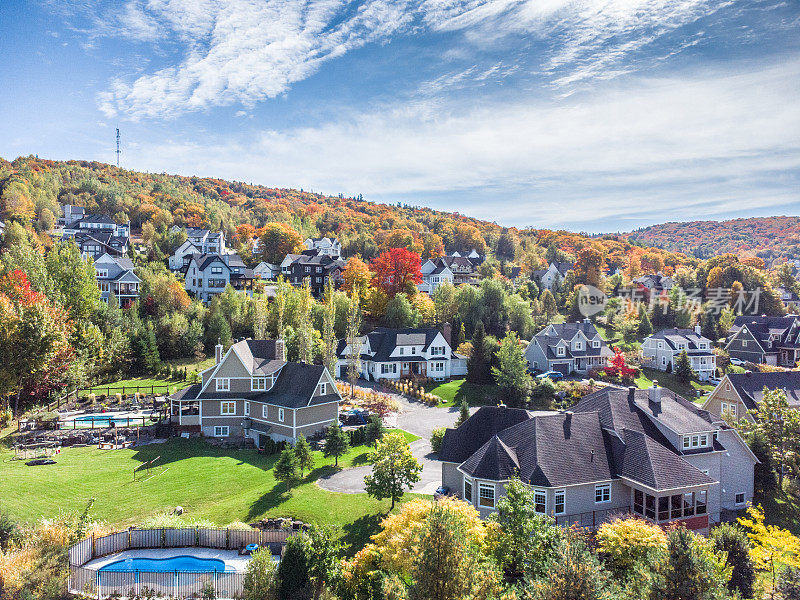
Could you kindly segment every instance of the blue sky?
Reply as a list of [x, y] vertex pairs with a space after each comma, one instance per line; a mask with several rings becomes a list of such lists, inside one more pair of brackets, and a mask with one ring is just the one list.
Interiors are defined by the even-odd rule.
[[338, 194], [362, 194], [369, 200], [433, 206], [522, 227], [558, 227], [591, 232], [627, 230], [663, 221], [800, 213], [800, 4], [795, 0], [118, 0], [6, 0], [0, 6], [0, 157], [34, 154], [48, 158], [114, 161], [114, 127], [122, 129], [122, 166], [132, 169], [217, 177]]

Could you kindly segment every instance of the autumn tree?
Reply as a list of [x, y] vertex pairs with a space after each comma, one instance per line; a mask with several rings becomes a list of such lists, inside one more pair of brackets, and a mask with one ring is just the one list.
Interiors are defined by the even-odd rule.
[[601, 289], [604, 264], [604, 260], [603, 253], [595, 247], [587, 246], [580, 250], [577, 254], [573, 269], [575, 273], [576, 283], [591, 285]]
[[378, 255], [371, 263], [371, 269], [374, 273], [373, 284], [381, 288], [390, 296], [403, 292], [422, 282], [421, 267], [421, 260], [419, 254], [410, 251], [403, 248], [394, 248]]
[[323, 363], [332, 377], [336, 375], [336, 369], [337, 357], [336, 352], [338, 344], [335, 331], [336, 315], [335, 290], [332, 283], [329, 281], [325, 289], [322, 335], [323, 347]]
[[800, 539], [787, 530], [776, 526], [766, 524], [764, 512], [761, 507], [751, 506], [747, 511], [747, 517], [739, 518], [739, 523], [748, 530], [747, 534], [751, 544], [751, 556], [757, 569], [766, 572], [769, 576], [772, 590], [774, 590], [781, 572], [790, 569], [800, 569]]
[[20, 415], [20, 401], [23, 391], [36, 398], [58, 385], [75, 358], [75, 352], [69, 341], [73, 327], [64, 309], [52, 303], [44, 294], [32, 290], [26, 274], [16, 269], [0, 278], [0, 363], [3, 367], [0, 371], [0, 393], [13, 394], [15, 398], [14, 414]]
[[351, 295], [355, 292], [360, 298], [364, 298], [373, 276], [367, 264], [359, 258], [354, 256], [349, 258], [345, 267], [342, 272], [342, 289]]
[[480, 254], [485, 254], [486, 250], [486, 241], [478, 228], [473, 225], [463, 223], [456, 226], [452, 238], [452, 248], [462, 253], [467, 253], [474, 249]]
[[396, 501], [402, 497], [406, 486], [410, 487], [419, 480], [422, 466], [412, 454], [409, 445], [401, 432], [388, 434], [376, 442], [375, 449], [370, 452], [369, 461], [372, 465], [372, 473], [364, 477], [365, 486], [367, 494], [379, 500], [386, 498], [391, 498], [391, 509], [394, 509]]
[[361, 315], [359, 307], [359, 297], [357, 293], [354, 293], [350, 300], [348, 311], [346, 330], [347, 370], [347, 378], [350, 384], [350, 392], [352, 397], [354, 391], [355, 383], [360, 375], [361, 365], [361, 348], [362, 342], [359, 336], [361, 324]]
[[287, 254], [296, 253], [302, 250], [303, 239], [300, 234], [290, 226], [284, 223], [271, 222], [266, 225], [261, 236], [262, 249], [261, 254], [262, 259], [269, 263], [276, 264], [280, 264]]

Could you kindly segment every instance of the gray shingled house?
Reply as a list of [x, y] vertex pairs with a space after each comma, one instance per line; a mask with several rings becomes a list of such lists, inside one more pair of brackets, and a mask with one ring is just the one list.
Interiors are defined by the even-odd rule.
[[800, 318], [796, 315], [782, 316], [774, 316], [738, 315], [729, 332], [725, 349], [731, 357], [748, 362], [790, 367], [794, 367], [800, 359]]
[[566, 375], [573, 372], [586, 373], [592, 369], [602, 369], [613, 354], [589, 319], [572, 323], [550, 324], [532, 338], [525, 352], [525, 358], [533, 370], [548, 371], [558, 371]]
[[170, 396], [172, 421], [182, 432], [202, 432], [205, 436], [227, 438], [250, 437], [261, 447], [266, 436], [278, 441], [289, 441], [293, 443], [300, 434], [310, 437], [338, 421], [339, 405], [341, 398], [333, 378], [324, 366], [284, 360], [284, 340], [258, 340], [246, 339], [233, 344], [223, 356], [222, 345], [216, 346], [216, 364], [202, 372], [202, 383], [192, 385]]
[[726, 414], [738, 419], [745, 418], [752, 421], [753, 417], [749, 412], [757, 410], [763, 399], [765, 389], [769, 390], [782, 389], [786, 394], [789, 406], [793, 408], [800, 408], [800, 372], [796, 371], [770, 372], [748, 372], [742, 373], [732, 373], [726, 374], [703, 405], [703, 409], [714, 415], [721, 415]]
[[606, 388], [585, 397], [568, 411], [543, 415], [504, 407], [482, 407], [457, 429], [447, 429], [439, 457], [442, 462], [442, 482], [455, 494], [473, 504], [485, 518], [493, 512], [509, 478], [517, 476], [534, 490], [536, 511], [553, 516], [558, 524], [593, 528], [617, 516], [630, 513], [664, 525], [678, 520], [694, 531], [706, 532], [709, 526], [745, 506], [753, 497], [753, 467], [758, 461], [736, 431], [719, 422], [687, 400], [656, 387], [647, 390]]

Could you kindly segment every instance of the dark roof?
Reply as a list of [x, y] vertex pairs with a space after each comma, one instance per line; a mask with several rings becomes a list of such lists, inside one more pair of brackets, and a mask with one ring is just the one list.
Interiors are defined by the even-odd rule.
[[565, 276], [567, 272], [573, 268], [574, 263], [570, 262], [564, 262], [554, 261], [552, 264], [558, 271], [562, 276]]
[[221, 262], [229, 271], [230, 268], [221, 255], [214, 253], [209, 254], [193, 254], [191, 261], [197, 262], [199, 271], [205, 271], [205, 269], [213, 263], [217, 261]]
[[110, 216], [106, 215], [90, 214], [86, 214], [81, 218], [75, 221], [70, 224], [70, 228], [74, 228], [74, 226], [78, 225], [85, 223], [91, 223], [114, 224], [113, 220]]
[[[791, 338], [796, 329], [792, 327], [797, 323], [798, 316], [794, 315], [784, 316], [772, 316], [740, 315], [735, 318], [734, 323], [728, 334], [733, 335], [746, 326], [751, 333], [761, 346], [762, 350], [775, 352], [777, 347], [784, 346], [793, 342]], [[777, 338], [775, 347], [770, 344], [770, 337]]]
[[[396, 329], [379, 327], [367, 334], [370, 349], [375, 353], [371, 355], [364, 352], [365, 348], [362, 344], [362, 359], [380, 362], [386, 362], [402, 360], [407, 362], [413, 359], [414, 355], [406, 355], [399, 357], [391, 357], [392, 353], [397, 346], [411, 345], [423, 347], [423, 352], [427, 350], [430, 345], [440, 332], [435, 328], [404, 328]], [[345, 358], [343, 353], [346, 346], [346, 340], [339, 340], [337, 348], [337, 355], [341, 358]]]
[[[567, 359], [574, 357], [595, 356], [610, 356], [611, 352], [602, 338], [599, 348], [595, 348], [590, 345], [585, 345], [583, 350], [572, 351], [568, 343], [563, 356], [557, 355], [554, 349], [560, 341], [570, 342], [580, 331], [589, 340], [600, 337], [595, 327], [587, 318], [582, 321], [573, 323], [559, 323], [549, 325], [534, 336], [534, 340], [545, 353], [548, 360]], [[553, 330], [553, 335], [548, 334]]]
[[613, 478], [613, 470], [599, 418], [598, 413], [560, 413], [551, 415], [539, 415], [504, 430], [494, 436], [460, 466], [462, 470], [475, 477], [496, 480], [505, 480], [517, 474], [522, 480], [533, 485], [549, 487], [607, 480]]
[[494, 435], [512, 426], [531, 418], [530, 413], [521, 409], [485, 406], [480, 408], [473, 414], [457, 429], [448, 428], [445, 433], [439, 457], [441, 461], [460, 463], [467, 459]]
[[[649, 338], [664, 340], [673, 350], [677, 350], [677, 343], [686, 344], [686, 349], [688, 353], [692, 353], [698, 355], [711, 354], [711, 340], [699, 334], [693, 329], [667, 328], [654, 333]], [[705, 342], [709, 347], [703, 351], [699, 349], [699, 342]]]
[[285, 364], [285, 360], [276, 360], [276, 340], [272, 339], [256, 340], [248, 339], [238, 342], [233, 345], [234, 350], [241, 359], [245, 366], [251, 374], [261, 374], [265, 375], [276, 372]]
[[770, 390], [779, 389], [785, 389], [790, 407], [800, 407], [800, 372], [794, 371], [787, 371], [783, 372], [763, 372], [731, 373], [726, 376], [748, 409], [755, 410], [763, 399], [763, 391], [765, 387]]

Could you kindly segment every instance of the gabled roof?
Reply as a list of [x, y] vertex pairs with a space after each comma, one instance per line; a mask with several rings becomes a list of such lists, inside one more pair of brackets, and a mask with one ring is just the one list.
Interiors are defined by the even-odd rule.
[[443, 441], [441, 450], [439, 454], [439, 460], [449, 462], [460, 463], [466, 460], [492, 437], [501, 431], [519, 423], [531, 419], [531, 414], [527, 411], [522, 409], [487, 406], [482, 406], [473, 414], [457, 429], [447, 429]]
[[748, 410], [755, 410], [763, 399], [763, 391], [765, 387], [770, 390], [779, 389], [784, 389], [790, 406], [797, 408], [800, 407], [800, 371], [786, 371], [784, 372], [761, 372], [731, 373], [726, 376], [728, 380], [734, 388]]
[[[422, 352], [426, 351], [434, 340], [440, 333], [438, 329], [432, 328], [408, 328], [394, 329], [380, 327], [365, 335], [373, 355], [365, 354], [366, 347], [362, 343], [362, 359], [378, 362], [385, 362], [397, 360], [409, 361], [415, 358], [407, 354], [401, 357], [392, 357], [393, 350], [399, 346], [422, 346]], [[337, 347], [337, 355], [341, 358], [345, 358], [344, 351], [346, 347], [346, 340], [341, 339]], [[416, 355], [423, 361], [424, 356]]]
[[573, 268], [574, 263], [565, 261], [554, 261], [547, 267], [553, 266], [559, 273], [562, 277], [566, 275], [567, 272]]
[[276, 360], [276, 340], [272, 339], [258, 340], [248, 339], [238, 342], [233, 345], [235, 351], [242, 361], [245, 367], [252, 375], [256, 375], [260, 374], [267, 375], [275, 372], [287, 363], [283, 360]]
[[225, 261], [222, 256], [216, 253], [209, 254], [193, 254], [189, 264], [194, 261], [197, 265], [198, 270], [203, 271], [213, 263], [218, 261], [223, 264], [226, 269], [230, 270], [229, 266]]
[[[611, 352], [600, 336], [595, 327], [587, 318], [582, 321], [574, 323], [564, 323], [550, 324], [534, 336], [533, 340], [544, 352], [548, 360], [567, 359], [575, 357], [598, 356], [611, 356]], [[571, 350], [569, 343], [577, 334], [581, 334], [589, 340], [600, 339], [600, 347], [595, 348], [590, 344], [586, 344], [583, 350]], [[555, 349], [562, 341], [566, 347], [564, 355], [557, 355]]]
[[793, 327], [798, 321], [798, 317], [794, 315], [784, 316], [772, 316], [740, 315], [735, 318], [734, 323], [729, 332], [731, 336], [737, 334], [744, 326], [751, 333], [765, 352], [771, 351], [776, 352], [778, 346], [769, 346], [771, 336], [780, 346], [784, 343], [791, 343], [790, 335], [793, 331]]
[[[685, 344], [687, 352], [698, 354], [711, 354], [711, 341], [692, 329], [667, 328], [650, 335], [647, 339], [663, 340], [671, 350], [677, 350], [679, 344]], [[700, 350], [699, 345], [701, 342], [707, 344], [707, 349]]]

